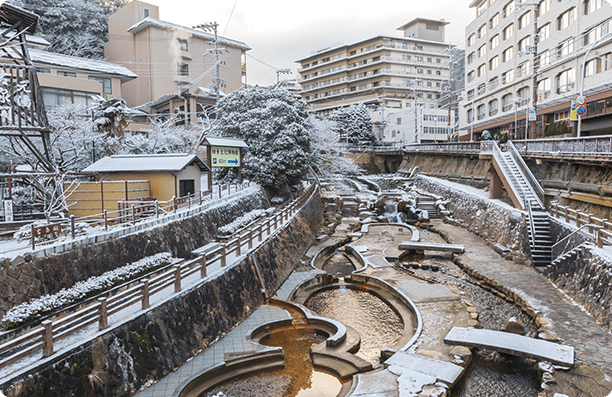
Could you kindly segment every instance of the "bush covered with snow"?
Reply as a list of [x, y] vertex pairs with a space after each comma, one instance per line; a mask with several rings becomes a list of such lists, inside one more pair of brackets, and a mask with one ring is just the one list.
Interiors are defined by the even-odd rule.
[[236, 219], [231, 223], [221, 227], [217, 230], [220, 235], [230, 235], [234, 233], [252, 222], [257, 219], [262, 217], [266, 214], [266, 210], [262, 209], [256, 209], [249, 212]]
[[133, 279], [149, 271], [170, 263], [172, 259], [171, 253], [167, 252], [163, 252], [152, 256], [144, 258], [140, 260], [119, 268], [74, 284], [71, 288], [63, 289], [56, 293], [51, 295], [45, 295], [14, 307], [7, 312], [0, 322], [0, 329], [7, 330], [14, 328], [41, 315], [63, 308], [108, 289], [116, 285]]

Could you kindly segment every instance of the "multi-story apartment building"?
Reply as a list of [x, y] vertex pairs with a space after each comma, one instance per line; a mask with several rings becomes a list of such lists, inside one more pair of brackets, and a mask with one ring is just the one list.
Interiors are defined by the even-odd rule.
[[[465, 78], [465, 91], [459, 113], [461, 140], [477, 139], [485, 129], [492, 133], [507, 132], [510, 138], [539, 137], [567, 131], [576, 134], [574, 123], [570, 122], [571, 101], [577, 97], [582, 84], [588, 100], [587, 114], [582, 121], [582, 136], [612, 133], [612, 119], [606, 115], [612, 111], [612, 88], [608, 85], [612, 75], [612, 8], [605, 0], [544, 0], [533, 3], [527, 0], [475, 0], [469, 5], [476, 10], [476, 18], [466, 27]], [[535, 130], [525, 123], [528, 111], [532, 106], [534, 78], [534, 66], [536, 67], [537, 119]], [[534, 36], [537, 21], [537, 53]]]
[[444, 133], [418, 133], [422, 126], [420, 117], [415, 121], [415, 109], [426, 115], [432, 114], [438, 121], [438, 108], [443, 96], [443, 88], [449, 85], [450, 55], [449, 44], [444, 42], [444, 28], [449, 22], [417, 18], [397, 29], [404, 32], [403, 37], [382, 35], [346, 45], [339, 45], [313, 52], [308, 56], [298, 60], [302, 98], [308, 103], [310, 111], [318, 115], [326, 115], [340, 107], [361, 103], [368, 105], [372, 115], [378, 137], [382, 140], [409, 143], [426, 140], [447, 140], [449, 122], [447, 114], [445, 121], [437, 122]]
[[[124, 85], [124, 98], [130, 106], [137, 106], [157, 100], [165, 95], [177, 92], [179, 88], [190, 84], [193, 90], [206, 91], [202, 89], [213, 86], [216, 76], [214, 34], [197, 29], [188, 28], [159, 20], [159, 10], [157, 6], [136, 0], [128, 3], [108, 17], [109, 40], [105, 45], [105, 55], [107, 60], [120, 64], [133, 71], [139, 77]], [[219, 50], [218, 55], [221, 62], [218, 68], [221, 80], [219, 87], [221, 92], [227, 93], [243, 87], [246, 83], [246, 51], [251, 50], [245, 43], [219, 36]]]

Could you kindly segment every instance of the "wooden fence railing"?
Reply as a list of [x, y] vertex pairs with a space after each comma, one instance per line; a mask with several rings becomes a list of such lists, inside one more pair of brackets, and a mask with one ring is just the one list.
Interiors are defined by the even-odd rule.
[[248, 249], [252, 249], [254, 240], [262, 241], [264, 234], [270, 235], [281, 227], [285, 221], [299, 212], [302, 207], [317, 189], [317, 185], [313, 183], [302, 195], [263, 222], [253, 225], [239, 233], [231, 240], [215, 249], [196, 258], [176, 265], [170, 270], [148, 279], [144, 279], [137, 285], [111, 296], [99, 298], [96, 303], [56, 320], [46, 320], [33, 330], [25, 334], [4, 342], [0, 346], [0, 368], [7, 366], [41, 349], [43, 357], [50, 357], [54, 352], [54, 343], [71, 335], [93, 324], [98, 323], [98, 329], [103, 330], [109, 327], [108, 319], [110, 315], [117, 313], [131, 306], [140, 304], [142, 311], [150, 307], [150, 297], [159, 293], [172, 285], [175, 293], [180, 292], [183, 279], [198, 273], [202, 279], [207, 276], [207, 267], [218, 262], [222, 268], [227, 265], [227, 257], [234, 252], [237, 258], [242, 255], [242, 245], [246, 242]]
[[593, 225], [598, 227], [588, 226], [587, 231], [596, 239], [597, 247], [602, 248], [604, 244], [606, 245], [612, 245], [612, 223], [607, 219], [601, 219], [596, 217], [591, 214], [587, 214], [569, 207], [560, 205], [556, 203], [552, 203], [549, 210], [551, 215], [556, 218], [565, 220], [568, 223], [574, 221], [578, 229], [585, 225]]

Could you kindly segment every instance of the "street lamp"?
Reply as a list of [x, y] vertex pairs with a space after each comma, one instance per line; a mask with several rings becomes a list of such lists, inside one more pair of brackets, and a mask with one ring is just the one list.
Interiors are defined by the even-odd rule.
[[[581, 83], [579, 96], [582, 97], [583, 95], [584, 84], [586, 71], [585, 69], [587, 58], [590, 52], [599, 42], [608, 37], [612, 35], [612, 32], [609, 32], [594, 42], [587, 50], [583, 59], [581, 74]], [[577, 137], [581, 137], [581, 116], [578, 116], [577, 129]]]

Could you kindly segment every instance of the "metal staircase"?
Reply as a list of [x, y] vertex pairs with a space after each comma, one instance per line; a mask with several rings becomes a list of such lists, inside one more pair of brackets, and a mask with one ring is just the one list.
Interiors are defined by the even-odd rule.
[[529, 212], [529, 238], [534, 266], [547, 266], [551, 264], [552, 246], [552, 239], [550, 233], [550, 226], [549, 217], [544, 205], [544, 191], [525, 163], [512, 142], [499, 147], [496, 142], [487, 142], [482, 146], [491, 156], [494, 165], [500, 175], [507, 190], [516, 206]]

